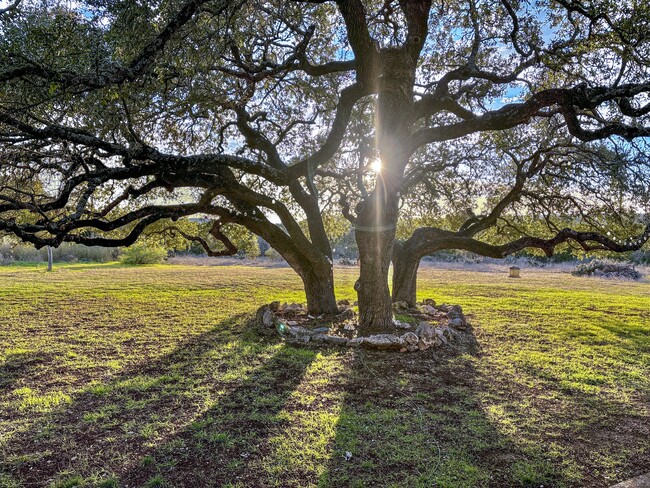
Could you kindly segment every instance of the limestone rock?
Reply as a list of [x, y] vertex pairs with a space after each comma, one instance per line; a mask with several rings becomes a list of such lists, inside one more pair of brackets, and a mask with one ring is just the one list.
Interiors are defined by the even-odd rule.
[[312, 331], [301, 326], [290, 326], [289, 328], [289, 332], [295, 337], [303, 335], [311, 336], [312, 335]]
[[310, 330], [300, 326], [288, 326], [288, 333], [293, 337], [292, 341], [302, 343], [308, 343], [311, 339], [312, 333]]
[[399, 338], [402, 346], [409, 352], [415, 352], [418, 348], [419, 338], [415, 333], [411, 332], [407, 332]]
[[315, 334], [323, 333], [327, 333], [329, 330], [329, 328], [327, 327], [316, 327], [318, 328], [311, 329], [311, 332]]
[[447, 338], [444, 334], [442, 329], [435, 329], [435, 332], [437, 336], [444, 344], [448, 344], [449, 342]]
[[418, 346], [420, 350], [425, 350], [429, 348], [437, 345], [441, 342], [438, 338], [436, 334], [435, 329], [432, 325], [427, 322], [421, 322], [418, 326], [415, 333], [419, 339]]
[[443, 332], [443, 335], [446, 335], [450, 341], [451, 340], [454, 339], [459, 333], [455, 330], [452, 328], [448, 327], [444, 327], [442, 328]]
[[317, 334], [312, 337], [312, 340], [317, 341], [324, 342], [329, 344], [338, 345], [345, 345], [349, 342], [347, 338], [339, 336], [335, 336], [326, 334]]
[[358, 337], [347, 341], [346, 346], [351, 347], [358, 347], [362, 345], [365, 341], [366, 337]]
[[350, 323], [346, 323], [343, 328], [343, 329], [347, 331], [351, 331], [355, 330], [355, 328], [354, 324]]
[[311, 335], [311, 340], [314, 342], [324, 342], [325, 337], [329, 334], [323, 333], [319, 333]]
[[436, 303], [435, 300], [431, 299], [432, 298], [428, 298], [424, 300], [424, 304], [428, 306], [435, 307]]
[[422, 312], [426, 313], [430, 315], [433, 315], [437, 313], [437, 309], [430, 305], [426, 304], [421, 307]]
[[275, 324], [275, 317], [269, 306], [265, 305], [258, 309], [256, 316], [257, 321], [263, 326], [269, 328], [273, 327]]
[[466, 323], [460, 318], [453, 318], [448, 322], [448, 326], [457, 329], [464, 329], [466, 325]]
[[446, 316], [450, 319], [449, 324], [450, 326], [461, 329], [465, 328], [467, 324], [466, 319], [462, 312], [461, 306], [453, 306], [449, 311]]
[[434, 327], [426, 321], [421, 321], [415, 331], [415, 333], [419, 338], [426, 337], [433, 337], [434, 331]]
[[402, 346], [400, 339], [398, 336], [391, 334], [379, 334], [366, 337], [362, 344], [366, 347], [382, 350], [396, 349], [399, 350]]
[[396, 328], [403, 329], [410, 329], [411, 327], [412, 326], [408, 323], [399, 321], [400, 320], [395, 320], [394, 319], [393, 324]]
[[396, 312], [404, 312], [409, 310], [410, 306], [406, 302], [402, 301], [397, 301], [392, 304], [393, 310]]
[[458, 333], [453, 329], [449, 327], [444, 327], [435, 329], [436, 334], [444, 344], [449, 344], [450, 341], [454, 339], [454, 338]]

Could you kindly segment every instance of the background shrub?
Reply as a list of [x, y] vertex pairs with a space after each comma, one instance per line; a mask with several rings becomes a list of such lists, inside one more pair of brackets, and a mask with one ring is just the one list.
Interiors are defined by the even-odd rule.
[[139, 244], [135, 244], [125, 249], [121, 259], [124, 264], [138, 265], [147, 264], [156, 264], [162, 262], [167, 256], [167, 252], [164, 247], [156, 245]]
[[641, 278], [641, 274], [631, 266], [626, 264], [603, 260], [594, 259], [594, 260], [578, 265], [572, 272], [573, 275], [578, 276], [599, 276], [606, 277], [627, 278], [637, 280]]
[[[118, 248], [109, 248], [93, 246], [92, 247], [74, 243], [63, 243], [57, 248], [53, 248], [53, 258], [54, 262], [103, 262], [116, 261], [122, 251]], [[45, 248], [38, 250], [32, 245], [16, 241], [8, 238], [0, 239], [0, 264], [10, 264], [14, 262], [38, 262], [47, 261], [47, 249]]]

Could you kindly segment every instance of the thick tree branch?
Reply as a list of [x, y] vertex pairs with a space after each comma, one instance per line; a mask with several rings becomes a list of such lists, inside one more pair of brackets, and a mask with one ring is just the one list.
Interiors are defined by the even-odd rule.
[[365, 8], [361, 0], [337, 0], [336, 2], [345, 23], [349, 42], [355, 55], [357, 83], [367, 87], [376, 77], [377, 62], [378, 52], [369, 31]]
[[200, 154], [188, 156], [170, 154], [164, 153], [152, 147], [137, 143], [128, 146], [115, 142], [108, 141], [82, 130], [54, 124], [47, 124], [40, 127], [33, 126], [18, 119], [5, 112], [0, 112], [0, 123], [12, 127], [36, 140], [55, 140], [64, 141], [103, 151], [108, 155], [119, 156], [128, 161], [152, 161], [161, 164], [165, 167], [172, 167], [179, 164], [198, 172], [203, 171], [209, 171], [217, 166], [226, 166], [244, 171], [248, 173], [258, 175], [278, 184], [283, 184], [300, 176], [301, 172], [293, 170], [289, 175], [266, 164], [237, 156], [222, 154]]
[[570, 133], [585, 141], [600, 139], [613, 135], [617, 135], [627, 139], [645, 136], [650, 136], [650, 127], [639, 127], [618, 123], [611, 123], [594, 131], [581, 128], [575, 109], [592, 109], [605, 102], [650, 92], [650, 83], [638, 84], [622, 85], [615, 88], [602, 87], [588, 88], [580, 85], [570, 89], [548, 89], [534, 94], [525, 102], [509, 104], [499, 109], [452, 124], [420, 130], [412, 135], [409, 145], [412, 153], [425, 144], [459, 138], [472, 133], [508, 129], [526, 123], [543, 109], [554, 106], [560, 107]]
[[412, 259], [420, 259], [424, 256], [445, 249], [462, 249], [483, 256], [495, 258], [503, 258], [527, 248], [536, 248], [542, 250], [548, 257], [552, 256], [557, 246], [572, 241], [576, 242], [586, 251], [600, 250], [616, 252], [627, 252], [641, 249], [650, 238], [650, 223], [641, 235], [634, 237], [626, 243], [619, 243], [597, 232], [582, 232], [567, 228], [560, 230], [554, 237], [547, 239], [529, 236], [525, 236], [514, 241], [501, 245], [493, 245], [456, 233], [436, 228], [428, 227], [417, 229], [404, 245], [404, 252], [408, 252]]

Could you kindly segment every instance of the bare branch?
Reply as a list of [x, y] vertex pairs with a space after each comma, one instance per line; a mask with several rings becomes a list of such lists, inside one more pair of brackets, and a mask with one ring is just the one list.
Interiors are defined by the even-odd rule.
[[210, 247], [209, 243], [202, 237], [195, 235], [191, 235], [174, 226], [166, 227], [164, 230], [172, 234], [177, 233], [187, 240], [197, 242], [200, 244], [208, 256], [213, 257], [232, 256], [238, 253], [238, 249], [226, 235], [220, 230], [223, 224], [219, 221], [215, 219], [209, 232], [215, 239], [223, 243], [225, 249], [220, 251], [216, 251]]

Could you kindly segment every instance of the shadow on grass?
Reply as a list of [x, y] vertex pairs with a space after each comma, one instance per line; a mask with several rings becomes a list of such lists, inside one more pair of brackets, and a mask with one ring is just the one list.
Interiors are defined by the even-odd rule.
[[316, 352], [283, 345], [278, 348], [270, 359], [254, 369], [237, 387], [221, 395], [207, 410], [150, 452], [147, 466], [137, 466], [121, 474], [120, 478], [139, 486], [157, 479], [161, 485], [177, 487], [215, 487], [235, 485], [248, 486], [264, 486], [265, 473], [257, 471], [251, 466], [263, 464], [269, 455], [268, 437], [286, 427], [287, 419], [280, 415], [291, 394], [299, 385], [307, 369], [316, 356]]
[[[240, 325], [249, 317], [239, 314], [179, 346], [171, 353], [152, 362], [144, 362], [72, 396], [70, 404], [55, 408], [18, 432], [14, 432], [0, 446], [0, 479], [19, 480], [25, 486], [49, 486], [52, 482], [78, 476], [93, 486], [114, 476], [130, 485], [144, 483], [159, 472], [177, 465], [181, 481], [189, 486], [210, 486], [189, 480], [194, 475], [213, 480], [220, 472], [223, 479], [228, 470], [255, 453], [255, 445], [275, 423], [275, 417], [315, 356], [314, 351], [292, 350], [274, 340], [261, 338]], [[8, 416], [21, 413], [8, 411]]]
[[318, 487], [373, 487], [447, 487], [451, 488], [489, 486], [554, 486], [554, 474], [542, 459], [539, 449], [522, 450], [487, 418], [476, 394], [479, 388], [475, 367], [477, 347], [463, 350], [441, 350], [415, 354], [386, 353], [356, 350], [350, 360], [349, 379], [331, 450], [332, 454], [326, 470], [318, 481]]
[[48, 361], [51, 359], [50, 355], [36, 353], [32, 351], [18, 351], [8, 355], [3, 362], [0, 362], [0, 392], [7, 391], [17, 382], [22, 378], [30, 376], [39, 365]]
[[[248, 316], [238, 315], [178, 346], [174, 351], [152, 362], [145, 362], [74, 395], [70, 404], [56, 409], [0, 445], [0, 487], [4, 474], [28, 487], [50, 486], [53, 481], [73, 480], [77, 475], [89, 486], [108, 486], [225, 487], [307, 486], [334, 487], [393, 487], [570, 486], [570, 478], [546, 455], [548, 446], [517, 440], [515, 435], [489, 417], [484, 394], [503, 394], [523, 402], [530, 399], [531, 391], [517, 391], [514, 384], [500, 384], [499, 372], [494, 373], [494, 384], [489, 387], [478, 373], [476, 348], [407, 354], [350, 350], [296, 348], [260, 334], [252, 327], [241, 327]], [[311, 368], [329, 362], [341, 367], [317, 377]], [[313, 399], [300, 403], [292, 397], [297, 391]], [[570, 399], [570, 407], [587, 402], [581, 395]], [[300, 420], [309, 416], [316, 420], [306, 430]], [[327, 414], [335, 419], [331, 430], [321, 416]]]

